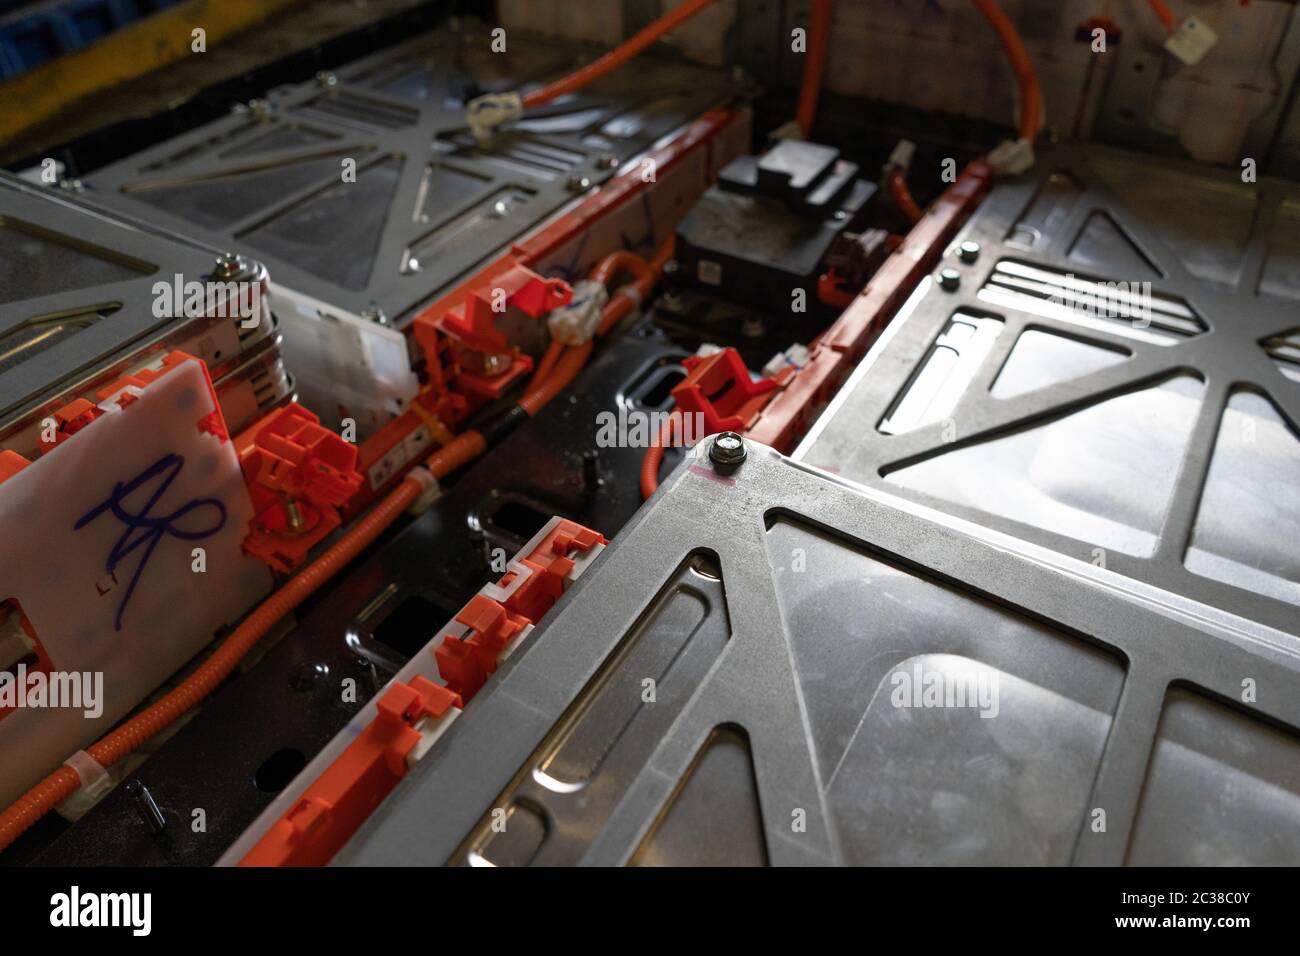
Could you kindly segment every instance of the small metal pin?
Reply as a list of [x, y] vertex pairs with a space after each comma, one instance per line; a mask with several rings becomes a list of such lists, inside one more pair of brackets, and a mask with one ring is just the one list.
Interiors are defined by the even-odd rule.
[[126, 792], [130, 797], [141, 819], [149, 828], [152, 835], [157, 836], [163, 833], [166, 828], [167, 822], [165, 817], [147, 788], [137, 780], [132, 780], [126, 784]]

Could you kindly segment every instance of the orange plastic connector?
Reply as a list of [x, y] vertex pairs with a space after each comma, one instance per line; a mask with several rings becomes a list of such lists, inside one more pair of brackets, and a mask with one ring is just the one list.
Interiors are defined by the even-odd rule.
[[0, 484], [28, 466], [30, 462], [20, 454], [11, 450], [2, 450], [0, 454]]
[[313, 546], [341, 524], [339, 510], [356, 492], [364, 480], [356, 468], [357, 448], [320, 424], [317, 416], [294, 402], [265, 418], [236, 438], [236, 447], [255, 512], [243, 550], [284, 573], [301, 564]]
[[239, 864], [243, 866], [323, 866], [405, 775], [407, 757], [423, 736], [416, 726], [423, 718], [440, 719], [452, 708], [462, 706], [459, 697], [450, 690], [418, 676], [409, 684], [393, 683], [377, 701], [378, 714], [357, 739], [333, 762], [308, 790]]
[[[238, 865], [245, 866], [325, 865], [387, 796], [421, 752], [412, 751], [429, 734], [424, 751], [449, 720], [478, 692], [513, 642], [549, 610], [578, 571], [573, 554], [587, 554], [608, 541], [600, 534], [568, 520], [557, 519], [495, 585], [486, 585], [439, 633], [445, 639], [431, 648], [445, 688], [420, 675], [396, 679], [376, 702], [377, 714], [327, 768], [309, 784], [287, 812], [272, 825]], [[404, 668], [403, 675], [428, 661], [416, 658]]]
[[[157, 368], [147, 368], [125, 376], [96, 391], [95, 397], [102, 403], [114, 397], [117, 405], [124, 409], [135, 401], [137, 393], [186, 361], [194, 360], [193, 356], [180, 351], [172, 351], [163, 357]], [[87, 398], [75, 398], [52, 414], [57, 425], [52, 441], [47, 441], [43, 432], [37, 440], [41, 454], [45, 454], [102, 415], [104, 410]], [[200, 422], [200, 428], [211, 432], [222, 441], [228, 438], [218, 400], [205, 364], [204, 372], [214, 411]]]
[[490, 354], [501, 354], [510, 351], [508, 339], [495, 327], [495, 317], [509, 307], [517, 308], [534, 318], [539, 318], [551, 310], [569, 303], [573, 289], [561, 278], [546, 279], [519, 263], [514, 263], [512, 267], [494, 276], [491, 282], [471, 287], [460, 306], [447, 312], [438, 323], [439, 328], [454, 339], [471, 349]]
[[684, 415], [702, 414], [705, 435], [726, 431], [742, 431], [752, 423], [792, 370], [786, 369], [776, 377], [752, 380], [743, 360], [735, 349], [726, 348], [707, 356], [693, 356], [682, 361], [688, 375], [671, 391], [678, 410]]

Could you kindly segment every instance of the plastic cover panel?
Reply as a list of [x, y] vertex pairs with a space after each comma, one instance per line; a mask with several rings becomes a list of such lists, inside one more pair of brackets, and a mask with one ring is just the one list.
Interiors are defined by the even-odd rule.
[[[928, 279], [886, 331], [795, 453], [795, 457], [867, 486], [875, 487], [1273, 626], [1293, 627], [1300, 609], [1300, 388], [1295, 341], [1295, 243], [1279, 240], [1278, 225], [1291, 220], [1300, 195], [1294, 185], [1272, 181], [1244, 185], [1239, 178], [1073, 143], [1044, 154], [1037, 173], [999, 184], [957, 238], [981, 246], [977, 260], [964, 264], [953, 250], [941, 265], [961, 270], [960, 288], [949, 293]], [[973, 317], [1001, 325], [991, 345], [973, 336], [954, 344], [952, 330]]]
[[[748, 461], [729, 479], [714, 473], [697, 447], [338, 857], [339, 864], [1060, 864], [1204, 862], [1220, 850], [1221, 860], [1281, 861], [1300, 839], [1300, 786], [1289, 756], [1300, 743], [1300, 627], [1272, 627], [876, 489], [861, 488], [751, 444]], [[1232, 825], [1204, 834], [1226, 812]]]

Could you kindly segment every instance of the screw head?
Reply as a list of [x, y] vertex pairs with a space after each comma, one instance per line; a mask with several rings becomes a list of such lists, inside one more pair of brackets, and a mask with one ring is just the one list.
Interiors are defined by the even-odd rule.
[[940, 272], [939, 279], [941, 288], [947, 291], [954, 291], [959, 288], [961, 281], [961, 275], [956, 269], [946, 268]]
[[232, 278], [243, 273], [247, 270], [247, 264], [241, 256], [235, 253], [228, 252], [216, 257], [213, 276], [224, 279]]
[[745, 460], [747, 456], [747, 450], [743, 437], [735, 432], [722, 432], [712, 439], [709, 450], [709, 456], [715, 470], [724, 474], [730, 473], [740, 466]]
[[591, 187], [592, 181], [588, 176], [575, 174], [569, 178], [567, 185], [570, 191], [577, 192], [585, 191]]
[[971, 240], [966, 240], [961, 243], [958, 249], [958, 255], [962, 262], [967, 263], [973, 263], [978, 259], [981, 249], [979, 243]]

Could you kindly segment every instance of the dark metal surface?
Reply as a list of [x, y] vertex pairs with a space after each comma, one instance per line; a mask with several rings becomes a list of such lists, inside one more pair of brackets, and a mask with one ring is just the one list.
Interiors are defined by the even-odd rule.
[[[602, 51], [588, 44], [510, 36], [506, 53], [493, 53], [487, 27], [467, 21], [458, 28], [439, 29], [310, 81], [269, 91], [264, 101], [88, 176], [87, 184], [110, 206], [257, 256], [267, 263], [277, 284], [358, 315], [377, 308], [399, 326], [443, 287], [595, 184], [610, 178], [620, 164], [709, 107], [733, 97], [735, 85], [718, 71], [650, 58], [508, 125], [490, 147], [478, 147], [465, 126], [464, 103], [477, 95], [536, 84], [588, 62]], [[356, 161], [356, 183], [342, 183], [342, 160]]]
[[[930, 282], [893, 323], [794, 455], [852, 479], [1270, 626], [1294, 629], [1300, 603], [1300, 393], [1286, 336], [1300, 324], [1300, 253], [1294, 224], [1300, 191], [1276, 180], [1244, 185], [1239, 178], [1103, 149], [1069, 146], [1044, 155], [1037, 174], [995, 188], [940, 266], [961, 275], [955, 292]], [[1128, 316], [1098, 300], [1096, 280], [1121, 283], [1146, 309]], [[981, 244], [976, 261], [963, 262], [956, 246], [964, 240]]]
[[[34, 185], [0, 171], [0, 434], [8, 439], [29, 420], [106, 377], [119, 376], [136, 357], [171, 348], [186, 349], [207, 362], [216, 379], [237, 373], [254, 352], [270, 347], [278, 359], [278, 340], [270, 308], [263, 304], [258, 324], [243, 329], [235, 302], [227, 302], [224, 290], [206, 295], [204, 308], [187, 308], [178, 316], [157, 307], [156, 282], [172, 289], [178, 275], [183, 283], [212, 281], [216, 252], [197, 243], [137, 227], [59, 189]], [[239, 280], [266, 288], [266, 270], [251, 261]], [[277, 398], [287, 394], [288, 384], [280, 367]]]
[[[647, 390], [653, 398], [663, 375], [680, 375], [679, 352], [643, 324], [604, 346], [569, 391], [464, 474], [445, 496], [340, 576], [287, 633], [255, 652], [240, 671], [132, 775], [148, 787], [169, 822], [165, 832], [155, 839], [141, 822], [136, 805], [120, 786], [45, 849], [19, 845], [18, 853], [47, 865], [94, 865], [109, 860], [125, 865], [211, 865], [272, 800], [276, 793], [435, 632], [485, 583], [500, 576], [491, 563], [498, 554], [512, 555], [545, 520], [557, 513], [612, 536], [640, 506], [637, 478], [643, 450], [635, 448], [594, 448], [599, 412], [616, 409], [619, 401], [644, 410]], [[206, 832], [194, 832], [191, 825], [195, 809], [205, 810]], [[356, 680], [356, 701], [343, 701], [343, 679]]]
[[[728, 479], [712, 471], [704, 443], [668, 480], [334, 861], [343, 865], [538, 864], [1116, 863], [1294, 862], [1300, 850], [1300, 639], [1294, 617], [1284, 631], [870, 488], [863, 489], [750, 443], [746, 462]], [[989, 699], [920, 698], [928, 676], [992, 687]], [[898, 694], [915, 674], [916, 698]]]

